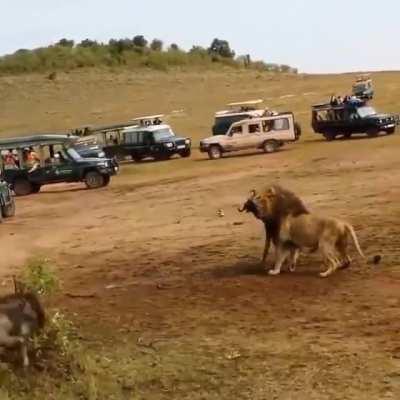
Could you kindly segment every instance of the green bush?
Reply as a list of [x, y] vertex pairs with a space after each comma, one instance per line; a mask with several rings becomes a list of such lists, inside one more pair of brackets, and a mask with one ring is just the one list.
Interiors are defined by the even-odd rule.
[[111, 39], [107, 44], [99, 43], [90, 39], [86, 39], [75, 45], [72, 40], [61, 39], [57, 44], [32, 50], [21, 49], [10, 55], [0, 57], [0, 74], [14, 74], [36, 72], [50, 72], [62, 70], [68, 71], [79, 68], [85, 68], [122, 65], [132, 68], [148, 68], [165, 71], [171, 68], [185, 66], [202, 66], [221, 65], [237, 68], [249, 67], [259, 70], [282, 72], [298, 72], [287, 65], [267, 64], [261, 61], [244, 63], [242, 58], [234, 59], [235, 53], [226, 40], [215, 39], [208, 49], [198, 46], [194, 46], [187, 52], [179, 48], [177, 44], [171, 44], [167, 50], [163, 50], [163, 41], [154, 38], [149, 47], [147, 40], [140, 34], [131, 39]]
[[26, 288], [35, 292], [41, 295], [46, 295], [54, 293], [59, 287], [59, 282], [57, 277], [53, 269], [50, 265], [48, 260], [44, 260], [39, 258], [34, 258], [28, 262], [19, 279]]

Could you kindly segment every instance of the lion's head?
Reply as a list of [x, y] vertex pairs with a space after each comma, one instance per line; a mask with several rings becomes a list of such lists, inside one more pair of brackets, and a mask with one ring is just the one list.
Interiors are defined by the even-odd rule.
[[255, 189], [252, 191], [250, 196], [239, 211], [242, 212], [250, 212], [257, 218], [264, 221], [278, 221], [288, 215], [297, 216], [303, 214], [308, 214], [309, 212], [301, 199], [292, 192], [277, 185], [271, 185], [258, 194]]

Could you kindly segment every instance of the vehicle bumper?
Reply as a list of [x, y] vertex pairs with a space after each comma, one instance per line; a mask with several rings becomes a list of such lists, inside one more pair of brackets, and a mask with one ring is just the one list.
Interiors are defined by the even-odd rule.
[[118, 174], [119, 170], [119, 167], [117, 166], [113, 166], [111, 167], [99, 168], [99, 172], [103, 175], [113, 176], [114, 175]]
[[383, 125], [379, 127], [380, 130], [384, 130], [391, 129], [395, 128], [396, 124], [395, 122], [392, 123]]
[[200, 143], [200, 147], [199, 148], [200, 152], [204, 153], [209, 151], [210, 147], [210, 144]]
[[182, 145], [177, 145], [173, 147], [168, 147], [164, 148], [163, 153], [167, 154], [169, 156], [182, 153], [191, 151], [191, 145], [185, 144], [180, 144]]

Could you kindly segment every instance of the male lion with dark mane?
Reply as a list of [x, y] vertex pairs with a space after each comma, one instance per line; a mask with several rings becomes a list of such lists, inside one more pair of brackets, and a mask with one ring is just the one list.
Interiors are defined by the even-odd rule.
[[277, 185], [272, 185], [259, 194], [254, 190], [239, 212], [251, 212], [255, 217], [263, 221], [266, 231], [266, 239], [263, 258], [265, 262], [269, 250], [271, 239], [276, 249], [276, 258], [274, 268], [268, 272], [272, 275], [278, 275], [285, 261], [289, 259], [289, 270], [294, 272], [300, 250], [320, 251], [328, 270], [320, 273], [320, 277], [327, 277], [340, 268], [346, 268], [351, 264], [351, 258], [347, 255], [348, 240], [350, 236], [359, 255], [365, 259], [353, 227], [348, 223], [337, 219], [319, 216], [309, 212], [299, 197], [292, 192]]

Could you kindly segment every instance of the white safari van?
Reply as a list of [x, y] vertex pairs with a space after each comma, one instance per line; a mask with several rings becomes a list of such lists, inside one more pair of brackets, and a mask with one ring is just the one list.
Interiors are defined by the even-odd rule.
[[224, 153], [253, 149], [260, 149], [267, 153], [271, 153], [277, 151], [286, 142], [293, 142], [298, 140], [301, 134], [300, 125], [295, 122], [294, 115], [291, 113], [278, 113], [272, 116], [251, 118], [239, 121], [232, 124], [225, 135], [215, 135], [205, 139], [200, 142], [200, 151], [208, 153], [210, 159], [220, 159]]

